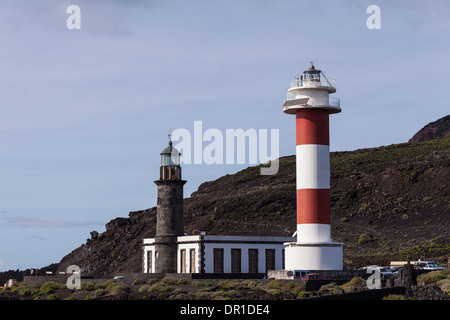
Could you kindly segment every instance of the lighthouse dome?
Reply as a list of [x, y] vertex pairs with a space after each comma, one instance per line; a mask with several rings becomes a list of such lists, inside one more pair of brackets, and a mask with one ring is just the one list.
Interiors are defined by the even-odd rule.
[[161, 154], [160, 152], [161, 158], [161, 166], [180, 166], [180, 153], [177, 149], [173, 147], [171, 139], [168, 146], [162, 150]]

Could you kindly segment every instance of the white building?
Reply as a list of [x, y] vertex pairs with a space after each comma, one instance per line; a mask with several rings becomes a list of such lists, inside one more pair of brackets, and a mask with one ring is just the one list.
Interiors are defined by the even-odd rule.
[[285, 243], [294, 241], [292, 237], [238, 236], [208, 235], [204, 232], [195, 231], [192, 235], [188, 235], [184, 232], [183, 213], [183, 186], [186, 181], [181, 179], [180, 153], [173, 147], [171, 140], [168, 147], [161, 152], [160, 180], [155, 181], [158, 187], [156, 233], [154, 238], [143, 239], [143, 258], [142, 263], [143, 273], [265, 273], [269, 270], [284, 269], [284, 257]]
[[[284, 243], [294, 241], [291, 237], [244, 236], [206, 235], [205, 231], [199, 234], [182, 236], [177, 237], [177, 273], [265, 273], [269, 270], [284, 269], [284, 251], [285, 247]], [[153, 273], [155, 269], [156, 254], [155, 249], [155, 238], [143, 239], [143, 273]]]

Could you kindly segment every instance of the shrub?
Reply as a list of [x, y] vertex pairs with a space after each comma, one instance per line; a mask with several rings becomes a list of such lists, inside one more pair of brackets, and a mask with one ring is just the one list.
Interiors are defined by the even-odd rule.
[[217, 285], [223, 288], [230, 289], [241, 289], [243, 286], [241, 281], [237, 279], [232, 280], [226, 281], [227, 280], [221, 281]]
[[186, 278], [180, 278], [177, 282], [178, 285], [189, 285], [191, 282], [191, 280]]
[[148, 278], [147, 284], [151, 285], [156, 283], [160, 281], [156, 278], [150, 278], [149, 280]]
[[256, 288], [260, 286], [261, 285], [257, 282], [253, 280], [244, 280], [243, 282], [242, 280], [242, 285], [245, 286], [249, 288]]
[[145, 280], [141, 278], [139, 278], [135, 279], [132, 283], [134, 285], [144, 284], [146, 283]]
[[140, 287], [138, 291], [141, 293], [143, 292], [147, 292], [149, 290], [150, 286], [148, 285], [144, 285]]
[[450, 279], [442, 279], [437, 282], [438, 287], [445, 293], [450, 293]]
[[191, 282], [194, 287], [205, 287], [212, 286], [212, 284], [206, 281], [196, 280]]
[[48, 297], [49, 300], [58, 300], [58, 297], [54, 294], [50, 294]]
[[299, 299], [299, 298], [308, 297], [309, 295], [310, 294], [306, 291], [302, 291], [300, 292], [299, 292], [296, 298]]
[[163, 278], [160, 282], [164, 284], [171, 285], [176, 285], [179, 279], [171, 277], [167, 277]]
[[170, 286], [163, 286], [161, 291], [165, 292], [169, 292], [173, 291], [174, 288]]
[[340, 286], [346, 293], [348, 292], [351, 292], [365, 288], [366, 284], [366, 280], [361, 277], [354, 277], [349, 281]]
[[266, 284], [266, 287], [272, 289], [280, 289], [284, 286], [284, 282], [282, 280], [276, 279], [275, 279]]
[[96, 285], [95, 285], [94, 281], [88, 281], [87, 283], [83, 283], [81, 286], [81, 289], [85, 291], [92, 291], [96, 289]]
[[32, 293], [33, 292], [29, 289], [23, 289], [19, 291], [19, 294], [22, 295], [27, 295]]
[[374, 241], [374, 240], [373, 236], [365, 234], [361, 234], [359, 237], [358, 241], [358, 245], [361, 245], [369, 242]]
[[151, 286], [148, 288], [148, 292], [169, 292], [173, 290], [173, 288], [172, 286], [168, 286], [163, 283], [159, 282], [161, 283], [156, 283]]
[[108, 292], [106, 290], [102, 288], [99, 288], [95, 290], [94, 295], [95, 297], [99, 297], [104, 295]]
[[56, 283], [52, 282], [45, 282], [40, 288], [40, 293], [43, 294], [50, 294], [54, 292], [55, 291], [60, 289], [60, 285]]
[[293, 282], [288, 282], [282, 287], [285, 291], [296, 294], [297, 295], [304, 291], [306, 287], [306, 285], [302, 283], [296, 283], [292, 281]]
[[215, 295], [215, 293], [207, 291], [198, 291], [193, 294], [197, 299], [206, 300], [211, 300], [215, 298], [214, 293]]
[[225, 298], [231, 299], [235, 299], [239, 297], [240, 295], [240, 294], [239, 290], [230, 290], [221, 294]]
[[109, 287], [114, 285], [116, 284], [115, 280], [109, 280], [107, 281], [101, 285], [101, 288], [108, 290]]
[[405, 295], [391, 294], [387, 295], [389, 296], [383, 297], [382, 301], [383, 300], [406, 300], [406, 299]]
[[326, 293], [337, 294], [342, 293], [343, 289], [334, 282], [332, 282], [321, 286], [321, 288], [317, 291], [320, 293]]
[[115, 295], [126, 293], [128, 293], [130, 292], [130, 288], [125, 285], [121, 284], [116, 284], [112, 286], [111, 286], [108, 291], [109, 291], [109, 294], [114, 296]]
[[437, 271], [433, 271], [422, 274], [417, 277], [417, 284], [421, 285], [423, 284], [427, 284], [440, 281], [441, 280], [445, 279], [450, 278], [450, 270], [435, 270]]

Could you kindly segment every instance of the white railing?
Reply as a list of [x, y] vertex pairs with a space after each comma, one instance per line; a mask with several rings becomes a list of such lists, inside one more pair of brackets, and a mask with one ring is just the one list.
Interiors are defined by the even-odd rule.
[[[340, 108], [340, 99], [335, 97], [328, 97], [328, 99], [312, 98], [311, 97], [305, 105], [305, 106], [314, 107], [333, 107]], [[296, 96], [288, 93], [286, 101], [292, 101], [295, 105], [295, 102], [291, 100], [299, 100], [308, 97], [302, 97], [296, 98]]]
[[301, 88], [308, 87], [326, 87], [336, 89], [336, 80], [332, 78], [325, 77], [320, 79], [320, 81], [314, 80], [295, 80], [291, 82], [291, 84], [290, 88], [294, 88], [301, 87]]

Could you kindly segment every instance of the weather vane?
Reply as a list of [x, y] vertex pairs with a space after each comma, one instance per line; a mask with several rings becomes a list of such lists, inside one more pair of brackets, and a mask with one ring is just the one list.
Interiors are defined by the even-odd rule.
[[169, 130], [168, 139], [171, 140], [171, 128], [169, 128]]

